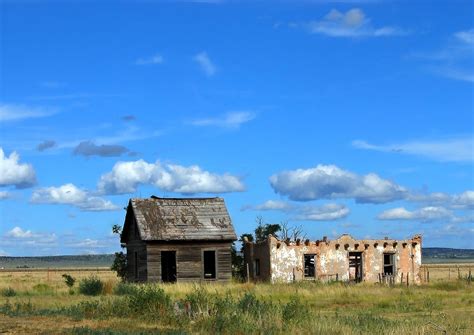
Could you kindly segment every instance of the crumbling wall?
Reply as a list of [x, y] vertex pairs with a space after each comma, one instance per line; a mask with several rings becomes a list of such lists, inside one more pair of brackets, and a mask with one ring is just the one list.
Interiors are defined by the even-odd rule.
[[[335, 280], [347, 281], [353, 279], [350, 274], [349, 253], [357, 253], [361, 255], [362, 263], [362, 280], [368, 282], [377, 282], [384, 279], [384, 254], [393, 254], [394, 268], [393, 281], [398, 282], [406, 282], [408, 274], [410, 283], [418, 283], [422, 280], [420, 276], [421, 256], [421, 236], [417, 235], [413, 239], [399, 241], [387, 238], [379, 240], [356, 240], [349, 235], [343, 235], [339, 238], [330, 242], [325, 238], [321, 241], [281, 241], [271, 236], [264, 242], [258, 244], [246, 243], [244, 249], [245, 261], [252, 265], [256, 258], [260, 260], [261, 275], [257, 278], [251, 269], [250, 278], [257, 280], [269, 280], [273, 282], [289, 282], [307, 279], [315, 279], [324, 281]], [[304, 278], [304, 254], [315, 254], [315, 278]]]

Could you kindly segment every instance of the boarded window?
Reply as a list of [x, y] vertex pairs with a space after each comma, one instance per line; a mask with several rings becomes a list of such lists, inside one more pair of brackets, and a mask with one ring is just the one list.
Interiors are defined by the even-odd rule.
[[254, 264], [254, 272], [255, 276], [260, 276], [260, 261], [259, 259], [255, 259]]
[[384, 265], [383, 263], [384, 269], [384, 274], [387, 275], [394, 275], [395, 273], [394, 254], [390, 253], [385, 253], [383, 254], [384, 260]]
[[304, 277], [307, 278], [314, 278], [315, 276], [315, 255], [313, 254], [305, 254], [304, 257]]
[[203, 252], [204, 264], [204, 278], [207, 279], [215, 279], [216, 277], [216, 262], [215, 251], [205, 251]]

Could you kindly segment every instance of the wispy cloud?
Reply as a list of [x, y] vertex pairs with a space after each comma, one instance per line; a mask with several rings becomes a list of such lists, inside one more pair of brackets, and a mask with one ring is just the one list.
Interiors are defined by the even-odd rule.
[[[382, 37], [407, 34], [408, 33], [397, 27], [387, 26], [375, 27], [372, 25], [370, 20], [360, 8], [354, 8], [342, 13], [334, 8], [320, 20], [311, 21], [301, 25], [313, 34], [320, 34], [332, 37], [346, 38], [367, 37]], [[298, 24], [293, 24], [293, 26], [301, 26]]]
[[23, 105], [11, 104], [0, 104], [0, 122], [17, 121], [25, 119], [38, 118], [47, 117], [53, 115], [58, 111], [54, 109], [42, 107], [35, 107]]
[[385, 210], [376, 217], [380, 220], [414, 221], [429, 222], [439, 221], [444, 222], [448, 221], [449, 222], [456, 223], [473, 222], [474, 218], [471, 214], [462, 216], [456, 215], [455, 212], [444, 207], [440, 206], [428, 206], [413, 210], [408, 210], [403, 207], [401, 207]]
[[5, 191], [0, 191], [0, 200], [3, 200], [8, 199], [12, 196], [11, 195], [9, 192]]
[[208, 76], [213, 76], [217, 72], [217, 68], [216, 67], [209, 57], [206, 52], [205, 53], [204, 51], [197, 54], [193, 57], [193, 60], [198, 63], [204, 73]]
[[439, 76], [451, 79], [469, 82], [474, 82], [474, 71], [472, 59], [474, 58], [474, 29], [470, 29], [463, 31], [459, 31], [453, 34], [449, 42], [437, 50], [420, 52], [415, 52], [408, 55], [409, 60], [410, 59], [418, 60], [423, 62], [423, 68], [428, 71]]
[[160, 54], [156, 54], [152, 56], [145, 58], [140, 58], [135, 61], [135, 64], [138, 65], [148, 65], [159, 64], [163, 63], [164, 59]]
[[474, 136], [462, 136], [443, 139], [429, 140], [414, 140], [403, 143], [384, 145], [371, 144], [371, 143], [361, 140], [356, 140], [351, 143], [355, 148], [368, 150], [372, 150], [384, 152], [390, 152], [403, 154], [416, 155], [439, 161], [462, 162], [469, 162], [474, 160]]
[[249, 205], [243, 206], [241, 210], [268, 211], [279, 211], [288, 214], [292, 220], [305, 221], [332, 221], [341, 219], [346, 217], [350, 212], [349, 208], [341, 204], [330, 203], [322, 205], [301, 205], [291, 204], [285, 201], [275, 200], [270, 200], [258, 205]]
[[234, 112], [229, 112], [223, 115], [218, 117], [197, 119], [192, 121], [191, 124], [195, 126], [213, 126], [227, 128], [239, 128], [243, 124], [253, 120], [256, 116], [256, 114], [252, 112], [246, 111], [236, 111]]

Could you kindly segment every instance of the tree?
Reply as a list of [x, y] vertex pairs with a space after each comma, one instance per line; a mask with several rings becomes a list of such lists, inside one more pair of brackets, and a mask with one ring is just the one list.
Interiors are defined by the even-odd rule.
[[270, 235], [277, 237], [277, 233], [281, 230], [281, 226], [278, 224], [269, 224], [264, 222], [263, 217], [259, 216], [257, 218], [256, 217], [257, 227], [254, 232], [255, 232], [255, 240], [256, 242], [260, 242], [265, 241], [268, 237]]
[[[111, 267], [111, 270], [116, 271], [118, 277], [120, 277], [122, 281], [126, 280], [127, 270], [127, 258], [126, 254], [122, 251], [114, 253], [114, 259], [113, 263]], [[122, 235], [122, 226], [115, 224], [117, 225], [113, 225], [112, 230], [113, 233], [119, 235], [120, 239]]]

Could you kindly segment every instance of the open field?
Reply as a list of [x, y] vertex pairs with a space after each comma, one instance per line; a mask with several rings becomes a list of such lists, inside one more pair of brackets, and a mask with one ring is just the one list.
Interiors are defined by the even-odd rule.
[[[322, 284], [315, 282], [271, 285], [267, 284], [242, 284], [214, 285], [210, 284], [142, 285], [120, 284], [114, 273], [105, 269], [71, 270], [0, 271], [0, 333], [41, 334], [130, 334], [163, 332], [173, 334], [198, 333], [279, 333], [283, 332], [321, 334], [441, 334], [444, 329], [449, 334], [472, 334], [474, 329], [474, 287], [464, 279], [458, 281], [457, 274], [448, 281], [443, 268], [430, 266], [430, 283], [419, 286], [401, 286], [387, 287], [374, 284], [349, 285], [342, 283]], [[61, 276], [65, 272], [80, 280], [94, 274], [104, 282], [103, 294], [99, 296], [86, 296], [78, 293], [78, 282], [71, 293]]]

